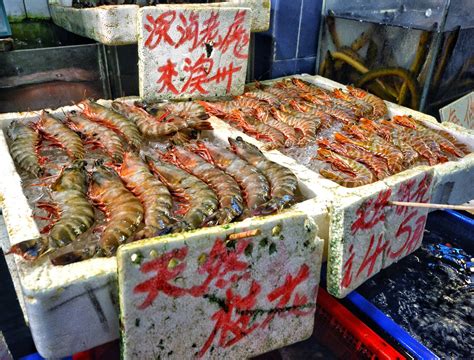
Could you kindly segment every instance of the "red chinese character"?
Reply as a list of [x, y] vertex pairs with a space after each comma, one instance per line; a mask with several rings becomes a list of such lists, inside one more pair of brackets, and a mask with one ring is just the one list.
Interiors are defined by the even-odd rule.
[[201, 86], [208, 82], [208, 76], [211, 72], [213, 67], [214, 61], [210, 58], [208, 58], [202, 53], [198, 60], [193, 64], [190, 58], [186, 58], [185, 61], [184, 71], [190, 74], [187, 81], [184, 85], [181, 91], [182, 93], [187, 91], [189, 89], [190, 94], [197, 91], [202, 94], [206, 94], [209, 92]]
[[375, 239], [375, 235], [371, 235], [370, 243], [363, 260], [356, 275], [357, 278], [368, 266], [367, 278], [371, 276], [375, 266], [377, 260], [380, 255], [384, 253], [387, 243], [383, 241], [383, 234], [381, 234], [377, 240], [377, 244], [375, 249], [372, 254], [372, 249]]
[[146, 262], [140, 267], [140, 272], [145, 273], [153, 272], [156, 274], [153, 277], [135, 286], [134, 293], [149, 293], [142, 304], [137, 307], [140, 309], [144, 309], [151, 305], [160, 292], [162, 292], [170, 296], [177, 297], [185, 295], [187, 290], [169, 283], [184, 271], [186, 267], [186, 263], [182, 262], [176, 266], [170, 268], [169, 264], [172, 259], [179, 261], [184, 259], [187, 256], [188, 250], [187, 246], [182, 248], [173, 250], [153, 260]]
[[150, 49], [153, 49], [160, 44], [162, 40], [170, 45], [174, 46], [174, 42], [168, 33], [172, 24], [176, 17], [176, 12], [170, 10], [162, 14], [155, 19], [151, 15], [147, 15], [146, 17], [149, 23], [144, 25], [145, 30], [150, 33], [146, 41], [144, 45]]
[[[247, 270], [249, 265], [245, 262], [238, 259], [250, 242], [250, 240], [243, 239], [238, 241], [235, 246], [235, 250], [231, 248], [227, 248], [223, 240], [217, 239], [214, 244], [204, 264], [199, 267], [198, 272], [200, 274], [207, 274], [206, 278], [201, 285], [195, 286], [189, 290], [189, 293], [194, 296], [202, 296], [207, 290], [212, 281], [216, 280], [215, 285], [219, 288], [223, 288], [229, 283], [235, 282], [242, 278], [246, 278], [247, 276], [241, 273]], [[235, 274], [231, 275], [229, 279], [225, 279], [225, 276], [233, 273], [238, 273], [239, 275]]]
[[256, 303], [256, 298], [259, 294], [261, 290], [261, 286], [255, 281], [253, 281], [247, 295], [242, 297], [233, 293], [232, 289], [228, 289], [226, 292], [225, 306], [212, 315], [211, 319], [215, 321], [215, 325], [210, 335], [198, 354], [199, 357], [203, 357], [206, 353], [217, 335], [219, 334], [219, 338], [218, 345], [222, 347], [228, 347], [233, 345], [252, 332], [260, 325], [256, 323], [249, 327], [252, 317], [249, 311]]
[[198, 16], [195, 12], [191, 12], [188, 20], [183, 13], [180, 13], [179, 16], [181, 23], [182, 24], [177, 26], [177, 30], [181, 35], [180, 39], [176, 43], [175, 48], [179, 47], [183, 44], [188, 41], [192, 41], [192, 45], [189, 47], [189, 51], [193, 51], [196, 47], [198, 42], [199, 29]]
[[[285, 310], [290, 301], [297, 286], [306, 280], [309, 276], [309, 267], [305, 264], [303, 264], [300, 269], [297, 275], [294, 277], [290, 274], [286, 275], [285, 281], [282, 285], [271, 292], [267, 295], [267, 299], [271, 302], [273, 302], [278, 299], [279, 299], [275, 306], [275, 310]], [[274, 317], [276, 312], [272, 312], [264, 321], [261, 326], [263, 327], [267, 326]], [[306, 297], [301, 298], [297, 293], [294, 300], [297, 301], [297, 304], [293, 304], [292, 307], [297, 306], [301, 307], [301, 300], [308, 302]]]
[[360, 207], [356, 212], [358, 217], [351, 227], [351, 231], [353, 235], [357, 233], [358, 230], [365, 230], [370, 229], [380, 222], [385, 220], [385, 215], [384, 208], [387, 204], [391, 194], [391, 190], [389, 189], [379, 193], [377, 199], [371, 199], [363, 203]]
[[397, 239], [401, 237], [406, 234], [406, 239], [403, 243], [399, 250], [393, 251], [390, 249], [388, 250], [388, 254], [391, 259], [397, 259], [403, 254], [407, 255], [416, 249], [421, 244], [423, 232], [427, 216], [425, 215], [418, 217], [415, 223], [415, 228], [414, 232], [409, 224], [410, 221], [418, 215], [418, 211], [415, 210], [407, 216], [402, 222], [399, 227], [396, 234]]
[[350, 285], [352, 281], [352, 269], [354, 257], [355, 256], [353, 248], [353, 244], [351, 244], [349, 248], [349, 252], [350, 256], [349, 257], [345, 263], [343, 269], [344, 275], [342, 280], [341, 285], [344, 288], [348, 288]]
[[200, 36], [199, 41], [196, 45], [192, 50], [204, 44], [212, 44], [214, 40], [218, 34], [218, 28], [220, 24], [219, 20], [219, 16], [218, 12], [212, 11], [209, 18], [203, 22], [203, 28], [199, 34]]
[[233, 52], [234, 56], [240, 59], [247, 59], [248, 56], [245, 50], [247, 48], [250, 38], [248, 33], [242, 25], [245, 19], [246, 14], [246, 10], [238, 10], [234, 18], [233, 24], [229, 27], [225, 36], [223, 37], [220, 36], [218, 42], [216, 46], [222, 53], [226, 53], [229, 48], [233, 45]]
[[228, 70], [225, 66], [223, 67], [218, 69], [215, 75], [210, 78], [209, 77], [209, 82], [214, 81], [218, 84], [222, 81], [224, 81], [227, 77], [227, 81], [226, 92], [229, 93], [231, 89], [233, 77], [233, 74], [238, 72], [241, 68], [240, 66], [234, 68], [234, 66], [233, 62], [230, 62]]
[[162, 92], [166, 90], [168, 90], [174, 93], [175, 94], [179, 94], [178, 90], [176, 88], [173, 84], [173, 77], [178, 75], [178, 73], [175, 69], [176, 65], [177, 64], [170, 61], [172, 60], [168, 59], [166, 64], [158, 68], [158, 70], [161, 74], [161, 76], [157, 81], [158, 84], [162, 83], [162, 85], [158, 92]]

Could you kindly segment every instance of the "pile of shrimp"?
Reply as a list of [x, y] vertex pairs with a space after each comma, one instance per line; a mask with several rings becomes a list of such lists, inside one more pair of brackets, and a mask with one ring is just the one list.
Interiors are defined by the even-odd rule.
[[414, 166], [425, 164], [432, 165], [461, 158], [470, 152], [467, 147], [445, 131], [428, 128], [421, 122], [408, 116], [395, 116], [392, 120], [386, 119], [388, 111], [383, 100], [360, 89], [347, 86], [347, 93], [339, 89], [331, 91], [319, 87], [297, 78], [288, 78], [269, 85], [255, 84], [253, 88], [229, 101], [198, 101], [210, 115], [217, 116], [248, 134], [264, 142], [265, 149], [278, 149], [327, 178], [345, 187], [354, 187], [366, 185]]
[[[250, 216], [271, 214], [289, 207], [296, 201], [298, 185], [297, 177], [288, 169], [267, 159], [258, 148], [239, 137], [228, 139], [228, 144], [220, 145], [205, 139], [199, 131], [211, 128], [200, 105], [193, 103], [180, 103], [143, 107], [116, 101], [108, 108], [86, 99], [78, 105], [81, 110], [67, 113], [62, 120], [43, 110], [37, 121], [30, 123], [13, 122], [9, 129], [9, 149], [22, 177], [25, 193], [31, 205], [43, 236], [38, 240], [24, 242], [13, 247], [11, 251], [31, 261], [47, 255], [53, 264], [61, 265], [98, 256], [113, 256], [122, 243], [238, 221]], [[41, 196], [28, 196], [39, 191]]]

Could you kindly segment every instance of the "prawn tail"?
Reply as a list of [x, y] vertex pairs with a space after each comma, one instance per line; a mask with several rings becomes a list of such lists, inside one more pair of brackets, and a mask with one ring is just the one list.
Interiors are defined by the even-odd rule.
[[25, 260], [32, 261], [37, 259], [43, 256], [49, 252], [49, 243], [47, 237], [42, 237], [38, 239], [24, 241], [17, 244], [13, 245], [10, 249], [6, 254], [16, 254], [22, 256]]
[[273, 198], [267, 202], [259, 206], [251, 212], [256, 216], [269, 215], [279, 211], [290, 206], [294, 201], [294, 196], [290, 195], [283, 195], [285, 196]]

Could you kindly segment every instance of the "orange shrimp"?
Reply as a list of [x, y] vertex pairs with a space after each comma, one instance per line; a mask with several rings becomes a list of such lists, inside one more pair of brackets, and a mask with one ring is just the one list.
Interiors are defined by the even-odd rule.
[[135, 237], [139, 239], [152, 237], [164, 234], [170, 231], [170, 225], [172, 222], [171, 212], [173, 204], [171, 195], [166, 186], [151, 173], [148, 167], [142, 159], [136, 154], [131, 152], [124, 153], [123, 163], [118, 169], [118, 174], [124, 182], [126, 187], [139, 199], [143, 206], [144, 210], [144, 218], [145, 228], [140, 231]]
[[379, 119], [384, 117], [388, 115], [388, 110], [386, 105], [384, 101], [380, 98], [361, 89], [348, 86], [347, 89], [350, 94], [357, 98], [362, 100], [372, 106], [372, 110], [371, 117], [374, 119]]
[[45, 138], [60, 146], [65, 149], [69, 157], [73, 159], [83, 159], [85, 154], [83, 144], [79, 136], [55, 117], [43, 110], [39, 119], [34, 126], [36, 127]]
[[83, 111], [83, 115], [91, 120], [99, 123], [113, 130], [125, 138], [126, 141], [132, 146], [136, 148], [140, 147], [142, 143], [142, 138], [139, 130], [135, 124], [122, 115], [95, 102], [88, 100], [83, 100], [78, 105]]
[[342, 107], [337, 107], [332, 104], [326, 105], [321, 105], [316, 102], [310, 97], [306, 94], [304, 94], [300, 97], [308, 101], [307, 106], [311, 106], [324, 112], [329, 115], [346, 124], [356, 123], [358, 118], [353, 112], [352, 110]]
[[268, 103], [269, 105], [274, 106], [279, 106], [281, 102], [279, 98], [276, 96], [272, 94], [262, 90], [255, 90], [253, 91], [244, 93], [243, 96], [248, 97], [249, 97], [263, 101]]
[[418, 121], [412, 118], [405, 116], [394, 116], [393, 121], [398, 124], [414, 129], [426, 135], [431, 138], [438, 144], [441, 149], [447, 153], [455, 156], [461, 158], [465, 155], [463, 150], [459, 148], [445, 136], [437, 131], [429, 128]]
[[102, 165], [97, 165], [91, 176], [92, 180], [89, 189], [89, 198], [106, 214], [106, 224], [99, 240], [99, 244], [106, 256], [110, 256], [114, 255], [119, 245], [127, 241], [135, 232], [142, 221], [144, 213], [143, 207], [139, 199], [128, 190], [116, 174]]
[[257, 169], [233, 153], [206, 141], [198, 141], [195, 145], [191, 147], [192, 151], [197, 153], [205, 159], [224, 171], [235, 179], [243, 191], [244, 196], [247, 206], [252, 213], [269, 200], [270, 188], [267, 180], [263, 174]]
[[177, 223], [172, 226], [172, 232], [178, 232], [192, 230], [202, 226], [207, 218], [216, 212], [218, 205], [218, 200], [216, 195], [207, 184], [200, 180], [196, 177], [177, 167], [169, 163], [164, 162], [160, 160], [147, 157], [148, 164], [152, 170], [160, 179], [164, 183], [168, 186], [174, 194], [184, 199], [188, 206], [182, 219]]
[[374, 182], [376, 179], [373, 173], [365, 166], [349, 158], [339, 155], [328, 149], [319, 148], [317, 152], [317, 158], [331, 165], [330, 167], [321, 169], [319, 174], [345, 187], [355, 187], [365, 185]]
[[232, 177], [220, 169], [208, 162], [198, 155], [181, 147], [176, 146], [170, 149], [166, 155], [169, 161], [185, 170], [198, 178], [204, 182], [216, 193], [220, 204], [220, 208], [215, 213], [211, 215], [205, 220], [206, 224], [227, 224], [242, 214], [244, 209], [244, 202], [239, 185]]
[[208, 114], [213, 115], [219, 117], [224, 117], [232, 111], [240, 108], [239, 101], [221, 101], [211, 102], [199, 100], [196, 100], [197, 103], [203, 107]]
[[143, 109], [136, 106], [127, 104], [122, 102], [115, 101], [111, 104], [113, 109], [131, 121], [136, 123], [141, 132], [145, 137], [152, 138], [157, 138], [190, 128], [198, 130], [211, 130], [212, 128], [211, 124], [206, 120], [197, 117], [183, 118], [172, 115], [168, 113], [164, 113], [160, 119], [158, 119], [148, 113]]
[[123, 159], [124, 147], [123, 148], [122, 138], [113, 131], [108, 128], [94, 122], [72, 111], [67, 117], [66, 124], [68, 126], [73, 130], [81, 134], [85, 137], [87, 143], [93, 144], [104, 149], [107, 154], [109, 154], [115, 163], [121, 163]]
[[294, 127], [295, 129], [300, 131], [303, 135], [298, 145], [303, 146], [315, 140], [315, 135], [318, 129], [320, 124], [311, 116], [300, 113], [296, 113], [290, 114], [283, 112], [273, 107], [271, 110], [272, 115], [278, 120], [283, 122], [290, 126]]
[[326, 139], [319, 139], [317, 142], [320, 147], [337, 153], [341, 155], [359, 162], [367, 166], [375, 175], [379, 180], [388, 177], [390, 174], [386, 161], [379, 157], [366, 150], [357, 147], [349, 143], [343, 144], [335, 142], [331, 142]]
[[356, 97], [344, 92], [340, 89], [334, 89], [332, 93], [336, 98], [345, 101], [344, 105], [353, 109], [358, 116], [369, 116], [373, 111], [373, 107], [368, 103], [361, 100]]
[[[368, 133], [363, 134], [365, 140], [354, 140], [340, 133], [335, 133], [335, 140], [341, 143], [351, 143], [358, 147], [369, 151], [376, 155], [385, 159], [391, 172], [396, 173], [401, 171], [403, 167], [403, 154], [397, 147], [374, 134]], [[360, 132], [360, 128], [352, 126], [349, 130], [351, 134], [356, 134], [356, 129]]]
[[283, 122], [276, 119], [270, 114], [270, 110], [263, 107], [256, 107], [254, 109], [255, 117], [260, 121], [280, 131], [286, 138], [285, 143], [285, 147], [292, 147], [298, 143], [298, 137], [296, 132], [294, 128]]
[[235, 139], [228, 138], [232, 151], [256, 168], [261, 171], [268, 181], [270, 186], [270, 195], [271, 199], [254, 210], [254, 214], [259, 215], [266, 215], [290, 206], [295, 200], [295, 194], [298, 187], [298, 181], [295, 175], [287, 168], [267, 159], [259, 149], [254, 145], [244, 141], [240, 136]]
[[324, 111], [320, 108], [311, 105], [306, 103], [300, 102], [294, 100], [290, 100], [290, 105], [297, 111], [307, 113], [312, 115], [319, 119], [321, 125], [326, 128], [330, 126], [333, 122], [333, 117]]
[[260, 140], [264, 140], [266, 143], [265, 148], [269, 150], [272, 149], [276, 149], [284, 147], [285, 143], [285, 137], [283, 133], [277, 129], [264, 123], [259, 121], [252, 116], [245, 115], [242, 111], [238, 110], [234, 110], [225, 118], [232, 121], [246, 133]]

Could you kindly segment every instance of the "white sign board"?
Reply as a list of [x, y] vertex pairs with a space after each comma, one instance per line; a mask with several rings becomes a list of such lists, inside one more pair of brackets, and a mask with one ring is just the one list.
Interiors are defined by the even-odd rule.
[[466, 128], [474, 130], [474, 92], [472, 92], [444, 107], [440, 109], [441, 122], [451, 122]]
[[189, 8], [180, 6], [161, 6], [157, 7], [144, 7], [139, 10], [138, 18], [139, 86], [140, 97], [148, 101], [163, 98], [199, 98], [241, 94], [244, 88], [247, 66], [251, 21], [251, 10], [246, 8], [196, 7]]

